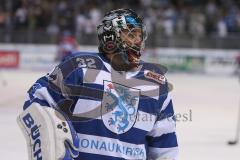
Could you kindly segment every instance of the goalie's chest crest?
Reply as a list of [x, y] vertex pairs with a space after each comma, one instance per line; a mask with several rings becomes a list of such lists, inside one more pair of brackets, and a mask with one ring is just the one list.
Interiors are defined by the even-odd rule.
[[126, 87], [126, 86], [108, 81], [104, 81], [104, 91], [101, 109], [103, 123], [109, 130], [115, 133], [120, 134], [124, 133], [131, 129], [135, 123], [137, 118], [138, 107], [140, 94], [140, 90], [138, 89]]

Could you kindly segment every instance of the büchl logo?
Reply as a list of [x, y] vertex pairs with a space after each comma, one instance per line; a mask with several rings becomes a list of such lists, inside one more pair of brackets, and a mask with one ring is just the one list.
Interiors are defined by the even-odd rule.
[[31, 115], [29, 114], [31, 113], [27, 113], [22, 119], [25, 125], [30, 131], [31, 142], [32, 150], [34, 158], [36, 158], [36, 160], [42, 160], [41, 141], [40, 136], [39, 127], [35, 122]]

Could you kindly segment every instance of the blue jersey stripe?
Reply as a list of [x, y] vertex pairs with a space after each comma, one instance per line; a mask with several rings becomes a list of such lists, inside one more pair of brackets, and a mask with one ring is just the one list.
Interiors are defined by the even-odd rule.
[[167, 106], [165, 110], [161, 111], [160, 115], [158, 116], [158, 120], [160, 120], [174, 116], [174, 109], [173, 111], [172, 99]]
[[46, 100], [42, 100], [37, 98], [32, 99], [34, 100], [29, 100], [25, 102], [23, 106], [23, 110], [26, 110], [31, 104], [35, 102], [36, 103], [40, 104], [41, 106], [45, 106], [50, 107], [50, 106]]
[[148, 137], [149, 141], [149, 146], [151, 147], [162, 148], [166, 148], [177, 147], [178, 145], [176, 136], [175, 132], [173, 132], [171, 133], [165, 134], [158, 137], [152, 137], [150, 136]]

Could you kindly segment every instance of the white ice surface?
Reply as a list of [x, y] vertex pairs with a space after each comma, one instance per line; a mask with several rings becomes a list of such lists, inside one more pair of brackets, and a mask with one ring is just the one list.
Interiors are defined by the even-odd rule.
[[[236, 77], [222, 76], [190, 75], [191, 74], [170, 74], [168, 77], [169, 81], [173, 84], [174, 88], [172, 92], [174, 101], [175, 111], [179, 116], [185, 114], [189, 117], [189, 111], [192, 110], [192, 121], [188, 120], [187, 122], [179, 121], [177, 124], [177, 130], [180, 152], [179, 160], [233, 160], [240, 159], [240, 144], [235, 146], [228, 146], [227, 141], [232, 139], [235, 135], [238, 108], [240, 104], [240, 87]], [[26, 93], [32, 83], [39, 77], [45, 73], [41, 72], [16, 71], [7, 70], [9, 71], [0, 71], [0, 153], [0, 160], [27, 160], [27, 152], [25, 140], [16, 122], [17, 115], [21, 112]], [[7, 80], [7, 85], [3, 86], [2, 80]]]

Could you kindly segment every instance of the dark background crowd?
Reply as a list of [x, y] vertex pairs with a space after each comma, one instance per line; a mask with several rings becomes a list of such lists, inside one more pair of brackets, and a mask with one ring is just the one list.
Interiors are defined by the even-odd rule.
[[[194, 47], [203, 47], [211, 42], [207, 42], [210, 38], [213, 47], [222, 48], [237, 48], [236, 40], [240, 39], [240, 0], [118, 0], [31, 0], [0, 0], [0, 42], [31, 43], [55, 43], [59, 36], [67, 33], [77, 37], [80, 44], [96, 44], [96, 26], [107, 11], [118, 8], [131, 8], [144, 17], [144, 18], [150, 38], [149, 44], [156, 46], [167, 46]], [[228, 42], [232, 40], [234, 43]], [[230, 43], [229, 46], [225, 43]]]

